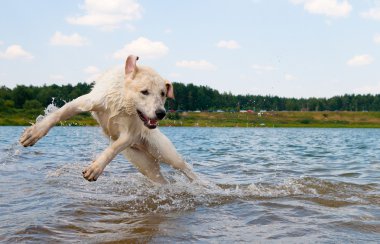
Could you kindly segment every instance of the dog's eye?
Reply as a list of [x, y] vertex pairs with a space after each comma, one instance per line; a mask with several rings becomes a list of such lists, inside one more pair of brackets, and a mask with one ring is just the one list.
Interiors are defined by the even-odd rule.
[[165, 94], [162, 90], [161, 95], [163, 98], [165, 95]]
[[144, 90], [140, 92], [144, 95], [149, 95], [149, 91], [148, 90]]

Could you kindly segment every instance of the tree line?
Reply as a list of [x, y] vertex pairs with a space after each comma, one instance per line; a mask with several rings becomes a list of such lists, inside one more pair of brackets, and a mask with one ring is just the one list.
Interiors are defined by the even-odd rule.
[[[288, 98], [276, 96], [248, 95], [233, 95], [232, 93], [220, 92], [207, 86], [200, 86], [192, 84], [186, 84], [174, 82], [175, 100], [169, 100], [166, 105], [167, 109], [172, 110], [193, 111], [197, 110], [204, 111], [215, 111], [219, 110], [230, 111], [250, 110], [257, 111], [263, 110], [272, 111], [380, 111], [380, 94], [374, 95], [367, 94], [365, 95], [349, 94], [327, 98]], [[0, 87], [0, 110], [5, 111], [10, 111], [13, 109], [41, 109], [52, 103], [54, 98], [54, 104], [61, 107], [63, 104], [91, 91], [94, 83], [79, 83], [76, 85], [55, 85], [33, 86], [17, 85], [15, 88], [11, 89], [4, 86]]]
[[219, 110], [230, 111], [249, 110], [258, 111], [262, 110], [273, 111], [380, 111], [380, 94], [374, 95], [369, 94], [363, 95], [348, 94], [340, 96], [336, 96], [329, 98], [288, 98], [276, 96], [248, 95], [235, 95], [226, 92], [222, 93], [216, 90], [206, 86], [199, 86], [191, 84], [174, 83], [176, 100], [169, 102], [169, 107], [175, 110], [189, 110], [214, 111]]

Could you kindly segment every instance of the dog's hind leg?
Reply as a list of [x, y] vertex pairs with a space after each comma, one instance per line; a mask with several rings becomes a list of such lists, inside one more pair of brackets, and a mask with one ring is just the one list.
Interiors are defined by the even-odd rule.
[[168, 182], [161, 173], [160, 168], [159, 162], [151, 155], [147, 152], [144, 151], [137, 148], [127, 148], [122, 152], [125, 157], [144, 175], [154, 182], [156, 183], [163, 184], [167, 184]]
[[161, 162], [164, 162], [170, 165], [174, 168], [181, 171], [183, 173], [188, 177], [190, 181], [197, 180], [198, 178], [191, 169], [185, 160], [179, 155], [174, 146], [168, 138], [158, 130], [154, 130], [147, 141], [147, 145], [149, 153], [151, 154]]

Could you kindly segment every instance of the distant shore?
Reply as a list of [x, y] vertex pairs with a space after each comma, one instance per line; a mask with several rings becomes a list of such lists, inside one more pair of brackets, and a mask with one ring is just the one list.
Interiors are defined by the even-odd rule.
[[174, 120], [167, 119], [160, 122], [160, 125], [167, 126], [182, 126], [217, 127], [293, 127], [336, 128], [380, 128], [380, 112], [359, 112], [341, 111], [333, 112], [329, 111], [317, 112], [280, 111], [270, 111], [267, 112], [240, 113], [216, 112], [210, 113], [206, 112], [194, 113], [196, 112], [183, 113], [180, 115], [180, 119]]
[[[167, 117], [160, 122], [160, 126], [209, 127], [303, 127], [326, 128], [380, 128], [380, 112], [362, 112], [340, 111], [301, 112], [293, 111], [270, 111], [266, 112], [236, 112], [232, 113], [228, 112], [194, 112], [168, 113]], [[34, 122], [41, 111], [27, 110], [20, 109], [9, 112], [0, 112], [0, 126], [27, 126]], [[81, 114], [59, 124], [63, 126], [94, 126], [98, 123], [88, 114]]]

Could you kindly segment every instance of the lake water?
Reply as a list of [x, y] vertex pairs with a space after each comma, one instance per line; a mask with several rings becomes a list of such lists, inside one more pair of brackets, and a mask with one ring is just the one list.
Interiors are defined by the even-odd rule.
[[121, 156], [113, 160], [97, 182], [88, 182], [81, 177], [81, 170], [88, 164], [109, 144], [98, 127], [56, 127], [34, 147], [24, 148], [16, 143], [23, 127], [0, 127], [0, 242], [141, 242], [164, 243], [187, 242], [199, 243], [306, 242], [340, 243], [355, 242], [380, 243], [380, 129], [320, 129], [182, 128], [161, 128], [191, 165], [195, 171], [206, 184], [189, 183], [183, 175], [165, 165], [161, 168], [171, 184], [163, 186], [154, 186]]

